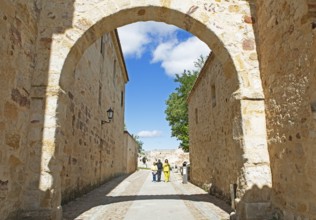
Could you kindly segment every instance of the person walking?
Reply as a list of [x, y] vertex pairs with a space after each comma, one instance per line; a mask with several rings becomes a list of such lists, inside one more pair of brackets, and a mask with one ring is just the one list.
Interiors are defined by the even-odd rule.
[[170, 164], [169, 164], [167, 159], [165, 159], [165, 161], [163, 165], [164, 178], [165, 182], [169, 182], [170, 174]]
[[152, 174], [153, 179], [152, 182], [156, 182], [156, 177], [158, 168], [157, 167], [156, 162], [153, 162], [153, 164], [151, 168]]
[[157, 172], [157, 181], [160, 182], [161, 180], [161, 175], [163, 168], [163, 164], [162, 164], [160, 159], [159, 158], [157, 164], [156, 164], [158, 169]]
[[147, 163], [147, 158], [144, 156], [142, 159], [143, 164], [147, 169], [147, 164], [146, 161]]

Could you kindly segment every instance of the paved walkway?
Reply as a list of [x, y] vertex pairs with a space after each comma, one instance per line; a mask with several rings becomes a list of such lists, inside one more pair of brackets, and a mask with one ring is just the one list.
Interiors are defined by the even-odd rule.
[[158, 220], [162, 219], [167, 220], [171, 219], [175, 220], [179, 219], [184, 220], [204, 219], [217, 220], [228, 220], [230, 208], [224, 203], [209, 195], [201, 189], [191, 184], [182, 184], [182, 180], [180, 175], [176, 173], [171, 173], [171, 182], [151, 182], [151, 172], [147, 170], [140, 170], [129, 176], [119, 177], [112, 180], [100, 187], [78, 199], [69, 203], [63, 207], [63, 214], [64, 220], [116, 220], [120, 219], [131, 220], [140, 219], [147, 220]]

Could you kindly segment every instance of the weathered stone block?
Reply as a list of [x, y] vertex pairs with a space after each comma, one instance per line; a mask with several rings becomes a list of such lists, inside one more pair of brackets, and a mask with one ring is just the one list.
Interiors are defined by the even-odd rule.
[[52, 214], [52, 210], [50, 209], [36, 209], [32, 210], [23, 210], [19, 215], [19, 219], [28, 220], [51, 220], [53, 219]]
[[17, 120], [18, 118], [18, 110], [16, 105], [10, 102], [6, 102], [4, 108], [4, 117], [5, 117], [11, 120]]
[[2, 190], [8, 190], [8, 185], [9, 181], [8, 180], [2, 181], [4, 180], [0, 180], [0, 190], [4, 191]]
[[271, 207], [271, 203], [267, 202], [262, 203], [258, 202], [260, 203], [245, 203], [245, 209], [246, 219], [249, 220], [267, 220], [272, 219]]
[[25, 95], [21, 94], [21, 92], [17, 89], [12, 89], [11, 94], [11, 99], [21, 106], [22, 107], [24, 107], [29, 108], [30, 106], [30, 102], [29, 98]]
[[[33, 114], [39, 113], [37, 114], [43, 113], [43, 110], [45, 110], [45, 106], [44, 104], [45, 100], [42, 98], [33, 98], [31, 103], [31, 107], [33, 110]], [[32, 120], [35, 120], [39, 118], [37, 118], [32, 118]], [[36, 96], [35, 94], [34, 96]], [[42, 117], [43, 119], [43, 116]]]
[[9, 157], [9, 162], [10, 168], [16, 171], [15, 168], [16, 170], [17, 166], [22, 165], [22, 161], [18, 158], [12, 155]]
[[3, 133], [4, 133], [5, 127], [5, 123], [4, 122], [0, 122], [0, 132]]
[[[231, 1], [169, 1], [147, 0], [130, 1], [126, 0], [114, 2], [76, 0], [67, 2], [59, 1], [30, 1], [1, 1], [1, 17], [3, 24], [0, 28], [3, 46], [1, 50], [3, 58], [0, 62], [2, 76], [1, 81], [1, 96], [5, 100], [1, 103], [0, 116], [5, 111], [7, 118], [17, 119], [17, 115], [24, 114], [18, 123], [24, 125], [13, 129], [11, 134], [4, 129], [15, 125], [7, 124], [0, 128], [0, 143], [5, 143], [21, 150], [17, 143], [26, 143], [28, 121], [22, 121], [29, 117], [25, 110], [30, 104], [29, 97], [47, 97], [44, 90], [29, 94], [27, 90], [33, 85], [48, 85], [53, 90], [48, 93], [55, 97], [59, 92], [58, 87], [60, 82], [66, 89], [72, 88], [74, 70], [87, 47], [102, 34], [130, 21], [135, 21], [135, 15], [140, 19], [151, 19], [171, 23], [190, 30], [209, 45], [225, 67], [227, 63], [233, 63], [225, 75], [237, 79], [238, 83], [234, 84], [229, 81], [221, 81], [226, 88], [222, 101], [227, 100], [231, 87], [235, 91], [240, 87], [247, 87], [248, 91], [241, 93], [238, 100], [258, 97], [263, 98], [260, 79], [264, 81], [265, 105], [264, 110], [267, 114], [267, 122], [270, 156], [273, 167], [274, 186], [281, 201], [298, 200], [313, 200], [315, 195], [314, 178], [311, 171], [314, 167], [315, 143], [315, 114], [310, 104], [315, 101], [315, 46], [315, 5], [313, 0], [305, 1], [290, 0], [240, 1], [236, 4]], [[229, 123], [233, 120], [240, 120], [244, 118], [240, 110], [231, 105], [225, 108], [232, 109], [231, 114], [224, 113], [225, 121], [210, 134], [205, 133], [200, 135], [196, 132], [198, 139], [194, 144], [201, 143], [205, 144], [214, 143], [214, 136], [227, 135], [221, 140], [215, 141], [218, 147], [226, 148], [223, 152], [215, 151], [215, 159], [223, 158], [223, 164], [235, 171], [232, 167], [239, 167], [242, 159], [247, 159], [256, 152], [250, 150], [244, 155], [242, 151], [243, 141], [248, 141], [247, 149], [267, 146], [255, 144], [242, 136], [242, 130]], [[65, 136], [82, 136], [85, 147], [99, 143], [97, 139], [85, 137], [84, 133], [90, 130], [90, 126], [84, 126], [82, 132], [73, 128], [64, 129]], [[227, 180], [218, 178], [217, 184], [224, 187], [238, 178], [236, 172], [230, 172], [223, 169], [222, 174]], [[56, 118], [58, 100], [47, 100], [47, 114]], [[99, 93], [93, 86], [84, 88], [85, 96], [91, 97], [91, 103], [98, 103], [94, 95]], [[202, 162], [212, 163], [208, 158], [214, 152], [210, 151], [196, 150]], [[206, 176], [219, 175], [221, 169], [215, 166], [208, 172], [202, 173], [197, 170], [199, 178]], [[57, 133], [53, 128], [48, 132], [44, 131], [44, 137], [52, 144]], [[119, 141], [115, 142], [108, 141], [105, 148], [109, 154], [108, 160]], [[91, 112], [92, 118], [96, 122], [95, 133], [99, 133], [99, 113]], [[309, 171], [294, 175], [283, 175], [290, 172], [295, 168]], [[212, 130], [210, 125], [201, 126], [201, 119], [197, 126], [202, 132]], [[86, 150], [82, 146], [82, 155], [93, 154], [96, 159], [99, 152]], [[17, 204], [5, 201], [5, 210], [11, 210]], [[111, 131], [107, 130], [98, 138], [109, 139], [117, 139], [117, 137], [107, 138]], [[217, 108], [211, 109], [212, 113], [220, 116], [219, 105], [221, 101], [217, 100]], [[293, 195], [292, 187], [287, 186], [298, 186], [302, 193]], [[16, 109], [10, 110], [11, 106], [2, 107], [13, 101], [16, 103]], [[53, 148], [48, 148], [49, 155], [56, 156]], [[57, 127], [57, 123], [53, 123], [55, 118], [46, 125]], [[199, 99], [203, 100], [209, 92], [207, 89]], [[111, 60], [103, 64], [109, 67], [114, 66]], [[34, 124], [43, 121], [39, 118], [30, 121]], [[254, 163], [265, 157], [254, 156]], [[254, 125], [246, 132], [258, 131]], [[104, 98], [103, 103], [114, 103], [108, 98]], [[29, 155], [27, 147], [20, 155]], [[85, 164], [94, 164], [87, 156]], [[283, 204], [276, 200], [278, 207], [285, 208]], [[77, 146], [72, 140], [68, 140], [70, 146]], [[304, 212], [305, 208], [303, 205], [297, 212]], [[212, 116], [205, 114], [205, 122]], [[119, 17], [114, 13], [124, 10]], [[301, 118], [306, 118], [305, 124], [301, 123]], [[105, 54], [112, 54], [108, 47]], [[109, 85], [109, 91], [114, 91], [113, 86]], [[68, 73], [60, 79], [60, 75], [64, 75], [62, 70]], [[74, 98], [76, 108], [80, 105]], [[49, 157], [45, 157], [45, 162], [49, 163]], [[237, 132], [231, 135], [232, 128]], [[251, 16], [256, 17], [255, 24]], [[72, 129], [72, 135], [66, 134]], [[260, 73], [257, 56], [260, 62]], [[298, 157], [292, 157], [296, 152]], [[292, 161], [295, 166], [289, 166]], [[257, 49], [259, 56], [255, 55]], [[21, 138], [14, 135], [20, 134]], [[227, 127], [231, 129], [221, 129]]]
[[254, 50], [255, 46], [255, 41], [252, 39], [247, 39], [243, 41], [243, 49], [247, 51], [249, 51]]
[[8, 187], [9, 181], [7, 180], [0, 180], [0, 197], [1, 199], [5, 199], [7, 197], [8, 193]]
[[293, 213], [288, 211], [284, 211], [283, 213], [284, 217], [284, 219], [289, 220], [295, 220], [295, 217]]
[[5, 136], [5, 142], [6, 144], [14, 149], [18, 149], [20, 146], [20, 141], [21, 137], [20, 134], [10, 133], [6, 133]]

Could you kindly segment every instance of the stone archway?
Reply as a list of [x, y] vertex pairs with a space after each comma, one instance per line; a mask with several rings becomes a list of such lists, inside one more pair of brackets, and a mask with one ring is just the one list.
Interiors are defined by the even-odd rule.
[[[238, 79], [239, 88], [232, 96], [240, 105], [239, 115], [235, 130], [241, 149], [241, 168], [239, 172], [240, 177], [238, 187], [240, 198], [255, 185], [259, 187], [271, 186], [271, 177], [265, 131], [264, 99], [261, 84], [259, 68], [256, 51], [255, 39], [251, 22], [251, 10], [248, 2], [244, 1], [236, 3], [212, 1], [169, 1], [165, 0], [157, 1], [152, 0], [134, 1], [91, 1], [77, 0], [72, 3], [74, 7], [71, 21], [65, 22], [73, 24], [69, 28], [62, 32], [57, 31], [62, 27], [67, 17], [58, 14], [64, 6], [63, 4], [56, 5], [52, 8], [46, 7], [44, 11], [48, 15], [55, 16], [54, 26], [48, 28], [52, 34], [49, 40], [50, 55], [49, 60], [42, 60], [42, 62], [49, 62], [47, 80], [38, 83], [45, 86], [45, 98], [50, 107], [45, 110], [45, 118], [51, 118], [44, 123], [41, 169], [39, 186], [41, 190], [55, 195], [46, 196], [51, 208], [52, 215], [58, 217], [60, 212], [59, 177], [60, 168], [56, 156], [56, 150], [55, 136], [58, 131], [58, 100], [63, 90], [72, 83], [70, 75], [73, 74], [76, 64], [86, 49], [104, 33], [129, 23], [151, 20], [175, 25], [188, 31], [197, 36], [209, 46], [220, 60], [223, 66], [235, 74]], [[45, 32], [41, 32], [39, 38], [46, 39]], [[251, 203], [251, 195], [247, 201]]]

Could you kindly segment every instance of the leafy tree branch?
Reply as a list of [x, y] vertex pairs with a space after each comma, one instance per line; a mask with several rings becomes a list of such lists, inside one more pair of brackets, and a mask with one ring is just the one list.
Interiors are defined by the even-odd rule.
[[195, 70], [184, 70], [183, 75], [176, 74], [175, 82], [179, 83], [179, 86], [175, 89], [176, 91], [170, 94], [166, 102], [167, 107], [165, 111], [166, 115], [166, 119], [171, 127], [171, 136], [177, 138], [180, 142], [180, 146], [184, 151], [189, 152], [189, 146], [188, 123], [188, 112], [187, 99], [190, 92], [198, 76], [198, 75], [205, 63], [206, 58], [201, 55], [198, 59], [194, 64], [197, 69]]

